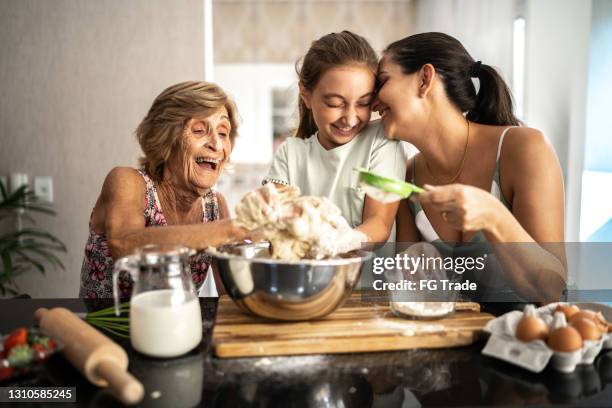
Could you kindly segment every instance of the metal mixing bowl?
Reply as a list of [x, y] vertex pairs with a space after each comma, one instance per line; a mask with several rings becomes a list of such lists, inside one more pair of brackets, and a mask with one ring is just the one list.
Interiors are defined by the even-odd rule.
[[364, 263], [372, 257], [371, 252], [355, 251], [334, 259], [316, 260], [284, 261], [270, 258], [267, 243], [252, 244], [229, 245], [208, 252], [214, 258], [223, 283], [228, 294], [241, 309], [259, 316], [271, 319], [287, 321], [300, 321], [324, 317], [338, 308], [350, 295], [360, 276]]

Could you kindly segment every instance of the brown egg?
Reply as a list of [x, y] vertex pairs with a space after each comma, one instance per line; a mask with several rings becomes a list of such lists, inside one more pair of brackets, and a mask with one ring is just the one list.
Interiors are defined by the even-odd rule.
[[581, 310], [575, 314], [568, 320], [571, 325], [573, 322], [583, 318], [586, 318], [592, 321], [599, 327], [600, 331], [605, 331], [607, 327], [607, 323], [601, 313], [597, 313], [590, 310]]
[[603, 315], [602, 312], [597, 312], [596, 315], [596, 319], [599, 327], [603, 329], [601, 330], [605, 332], [605, 330], [608, 326], [609, 324]]
[[566, 326], [555, 329], [551, 332], [547, 342], [550, 348], [555, 351], [566, 352], [572, 352], [578, 350], [583, 346], [583, 342], [579, 332], [574, 328], [570, 326]]
[[540, 339], [545, 340], [548, 335], [548, 328], [543, 320], [535, 316], [524, 316], [519, 322], [516, 329], [516, 338], [524, 342], [528, 342]]
[[580, 311], [579, 307], [575, 305], [566, 305], [560, 304], [556, 306], [555, 312], [560, 311], [564, 313], [568, 321], [572, 316]]
[[598, 326], [591, 320], [586, 318], [582, 318], [578, 319], [573, 319], [571, 326], [575, 328], [580, 334], [583, 340], [598, 340], [602, 337], [602, 332]]

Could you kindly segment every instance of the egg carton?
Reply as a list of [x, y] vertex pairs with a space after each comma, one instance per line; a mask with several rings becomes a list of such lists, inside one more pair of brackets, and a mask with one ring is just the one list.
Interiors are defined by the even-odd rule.
[[[539, 373], [550, 363], [556, 369], [565, 373], [572, 373], [578, 364], [592, 364], [602, 349], [612, 349], [612, 333], [604, 333], [598, 341], [584, 340], [582, 349], [572, 352], [553, 351], [543, 340], [536, 340], [529, 342], [520, 341], [516, 337], [516, 328], [524, 313], [520, 311], [512, 311], [488, 322], [483, 329], [491, 335], [481, 353], [485, 355], [499, 359], [521, 367], [533, 372]], [[543, 320], [550, 329], [553, 322], [553, 315], [557, 305], [565, 303], [554, 303], [535, 309], [535, 315]]]

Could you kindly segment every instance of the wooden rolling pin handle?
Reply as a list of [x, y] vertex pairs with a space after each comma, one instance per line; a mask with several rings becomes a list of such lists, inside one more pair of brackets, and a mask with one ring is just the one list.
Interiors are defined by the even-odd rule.
[[108, 382], [108, 386], [112, 393], [123, 403], [127, 405], [132, 405], [136, 404], [142, 400], [144, 396], [144, 387], [139, 381], [128, 372], [123, 370], [110, 360], [104, 360], [99, 363], [96, 368], [96, 374]]
[[98, 386], [109, 387], [112, 394], [125, 404], [136, 404], [144, 397], [144, 388], [138, 380], [126, 371], [128, 366], [128, 357], [124, 349], [94, 328], [83, 321], [72, 312], [64, 308], [55, 308], [51, 310], [40, 308], [34, 314], [43, 333], [57, 339], [62, 342], [64, 346], [62, 353], [67, 360], [91, 382]]

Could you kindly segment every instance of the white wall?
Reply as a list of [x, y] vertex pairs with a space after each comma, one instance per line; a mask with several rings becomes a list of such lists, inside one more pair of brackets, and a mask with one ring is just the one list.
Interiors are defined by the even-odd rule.
[[527, 4], [526, 19], [525, 120], [528, 126], [540, 129], [552, 143], [560, 160], [563, 169], [566, 188], [566, 241], [577, 241], [580, 209], [580, 198], [584, 141], [586, 106], [586, 93], [591, 23], [591, 0], [529, 0]]
[[480, 60], [485, 64], [496, 67], [510, 84], [512, 78], [513, 24], [516, 14], [516, 0], [418, 0], [415, 4], [416, 13], [415, 20], [416, 32], [437, 31], [443, 32], [453, 36], [460, 41], [475, 60]]
[[68, 245], [68, 253], [64, 258], [66, 271], [49, 271], [44, 278], [34, 271], [18, 279], [21, 290], [36, 297], [77, 297], [80, 271], [90, 212], [99, 193], [104, 176], [112, 167], [120, 165], [135, 165], [140, 150], [132, 133], [148, 109], [154, 97], [166, 87], [180, 81], [203, 78], [203, 17], [202, 0], [185, 0], [169, 2], [162, 0], [105, 0], [87, 1], [65, 0], [3, 0], [0, 4], [0, 87], [3, 96], [0, 100], [0, 176], [16, 171], [53, 177], [57, 216], [52, 219], [40, 219], [38, 226], [50, 230]]

